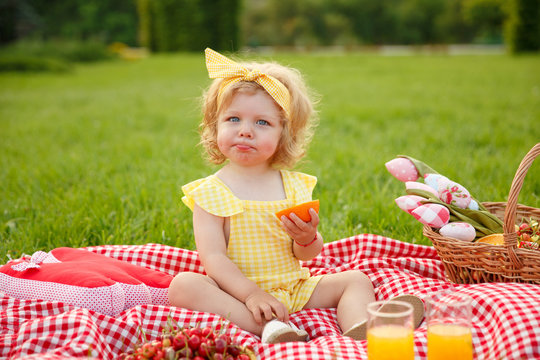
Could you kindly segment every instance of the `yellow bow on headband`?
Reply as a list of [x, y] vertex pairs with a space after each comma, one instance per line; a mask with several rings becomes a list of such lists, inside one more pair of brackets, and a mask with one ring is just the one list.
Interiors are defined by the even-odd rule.
[[256, 69], [250, 70], [209, 48], [206, 48], [205, 53], [208, 72], [211, 79], [222, 78], [224, 79], [219, 92], [220, 97], [226, 87], [240, 81], [248, 81], [255, 82], [261, 85], [284, 110], [288, 117], [290, 112], [290, 95], [288, 89], [277, 79]]

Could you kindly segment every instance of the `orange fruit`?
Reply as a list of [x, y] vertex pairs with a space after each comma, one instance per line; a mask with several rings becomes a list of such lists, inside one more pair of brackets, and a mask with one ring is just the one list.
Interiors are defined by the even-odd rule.
[[504, 245], [504, 238], [502, 233], [497, 233], [493, 234], [487, 235], [477, 240], [477, 242], [484, 243], [492, 245]]
[[284, 215], [288, 217], [292, 213], [296, 214], [299, 218], [306, 222], [311, 221], [311, 217], [309, 213], [309, 209], [312, 208], [318, 213], [319, 211], [319, 200], [314, 200], [312, 201], [306, 202], [280, 211], [274, 214], [280, 219]]

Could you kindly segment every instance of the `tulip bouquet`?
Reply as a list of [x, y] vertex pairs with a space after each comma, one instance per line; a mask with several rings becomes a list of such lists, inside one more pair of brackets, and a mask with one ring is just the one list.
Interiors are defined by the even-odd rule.
[[395, 201], [400, 208], [413, 216], [422, 223], [438, 230], [441, 235], [468, 241], [474, 241], [484, 236], [496, 233], [503, 233], [503, 224], [501, 220], [487, 210], [480, 202], [476, 200], [464, 186], [442, 175], [421, 161], [405, 155], [401, 155], [385, 164], [388, 171], [399, 180], [405, 183], [406, 195], [398, 197]]

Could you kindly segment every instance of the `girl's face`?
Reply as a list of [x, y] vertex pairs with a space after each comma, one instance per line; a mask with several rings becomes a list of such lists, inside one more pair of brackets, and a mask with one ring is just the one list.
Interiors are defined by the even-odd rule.
[[229, 106], [222, 111], [218, 118], [217, 135], [217, 144], [220, 151], [228, 158], [231, 163], [243, 166], [270, 165], [270, 161], [278, 146], [283, 129], [280, 109], [269, 94], [260, 90], [253, 93], [238, 93], [234, 95]]

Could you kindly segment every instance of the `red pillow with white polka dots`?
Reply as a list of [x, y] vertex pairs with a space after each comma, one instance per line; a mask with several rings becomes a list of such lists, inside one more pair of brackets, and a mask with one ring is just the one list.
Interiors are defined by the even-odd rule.
[[52, 250], [48, 253], [40, 251], [34, 253], [30, 260], [22, 259], [12, 261], [0, 268], [0, 290], [10, 296], [21, 299], [37, 299], [62, 302], [89, 309], [108, 315], [114, 316], [121, 312], [134, 306], [147, 304], [168, 305], [168, 289], [172, 276], [164, 273], [135, 265], [85, 250], [64, 247]]

